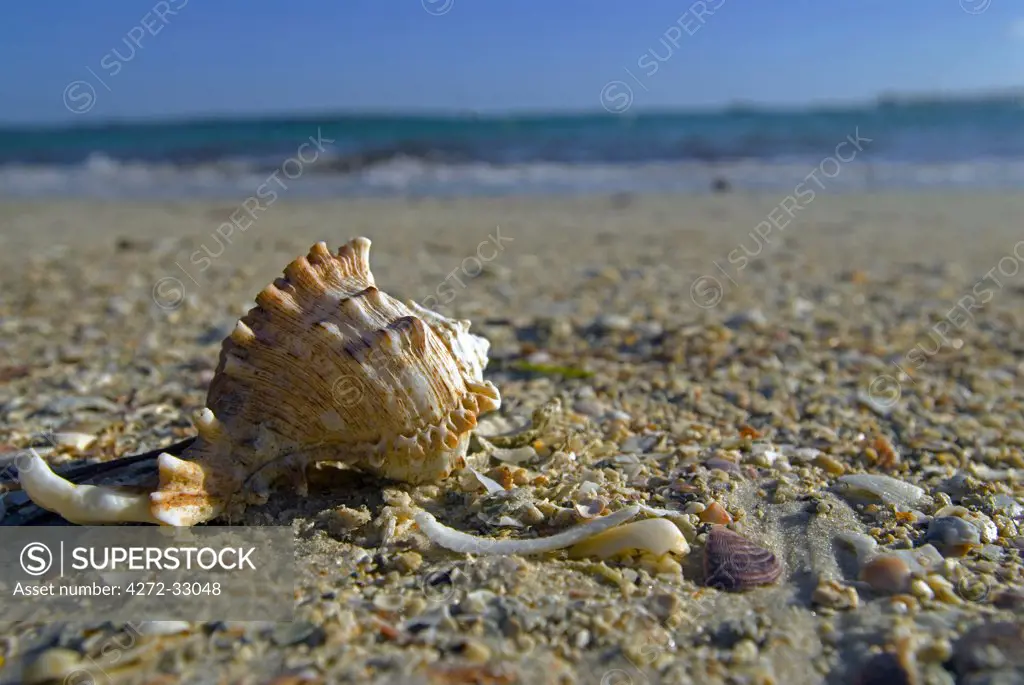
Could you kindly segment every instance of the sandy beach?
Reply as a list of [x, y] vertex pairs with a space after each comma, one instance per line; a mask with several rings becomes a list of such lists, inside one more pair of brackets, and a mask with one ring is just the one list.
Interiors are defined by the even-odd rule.
[[[508, 491], [489, 494], [465, 472], [437, 485], [408, 487], [341, 470], [321, 477], [305, 499], [283, 492], [247, 513], [247, 524], [292, 524], [297, 539], [296, 622], [290, 625], [213, 623], [168, 627], [134, 641], [114, 665], [97, 656], [125, 628], [99, 620], [70, 625], [20, 623], [0, 631], [1, 682], [59, 682], [77, 668], [100, 683], [661, 683], [1024, 683], [1024, 530], [1024, 362], [1019, 331], [1024, 323], [1024, 195], [952, 193], [911, 195], [831, 195], [794, 205], [782, 194], [430, 200], [280, 201], [255, 213], [229, 202], [6, 201], [0, 205], [0, 466], [47, 434], [83, 435], [44, 452], [56, 467], [80, 459], [110, 459], [160, 448], [192, 434], [191, 413], [202, 407], [223, 338], [285, 265], [322, 239], [333, 249], [357, 235], [372, 240], [371, 265], [380, 289], [467, 320], [492, 343], [486, 377], [501, 389], [503, 408], [480, 423], [484, 438], [522, 430], [545, 405], [552, 416], [522, 447], [499, 449], [476, 466]], [[563, 551], [537, 557], [474, 557], [441, 550], [401, 515], [413, 504], [427, 508], [447, 525], [479, 535], [530, 538], [557, 532], [583, 521], [580, 510], [616, 511], [633, 502], [670, 510], [691, 551], [657, 558], [569, 559]], [[781, 562], [781, 578], [743, 593], [706, 587], [704, 572], [710, 523], [725, 523]], [[387, 529], [385, 509], [400, 513], [393, 534]], [[909, 558], [928, 545], [938, 557]]]

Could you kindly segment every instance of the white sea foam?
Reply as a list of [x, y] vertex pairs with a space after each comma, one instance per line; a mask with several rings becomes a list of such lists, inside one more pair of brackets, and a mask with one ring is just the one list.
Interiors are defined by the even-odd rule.
[[[706, 193], [719, 178], [737, 190], [790, 193], [816, 166], [806, 161], [769, 162], [749, 160], [711, 165], [702, 163], [588, 164], [533, 163], [497, 166], [485, 163], [439, 164], [406, 157], [399, 157], [354, 173], [345, 174], [317, 171], [291, 181], [278, 193], [285, 198], [318, 198], [365, 196], [461, 196], [527, 194], [572, 194], [634, 192]], [[236, 198], [250, 195], [267, 177], [267, 172], [248, 169], [241, 163], [182, 168], [167, 164], [125, 163], [97, 154], [76, 166], [0, 165], [0, 196], [24, 198], [41, 197], [77, 197], [123, 199]], [[862, 192], [868, 190], [906, 190], [932, 188], [995, 189], [1024, 189], [1024, 160], [983, 160], [969, 163], [923, 164], [889, 162], [848, 164], [835, 178], [821, 178], [827, 192]]]

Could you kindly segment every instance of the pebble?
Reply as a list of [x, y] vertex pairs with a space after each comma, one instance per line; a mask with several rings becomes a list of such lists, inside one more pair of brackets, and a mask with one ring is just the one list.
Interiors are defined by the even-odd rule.
[[979, 540], [984, 543], [990, 543], [995, 541], [998, 537], [998, 531], [996, 526], [990, 518], [979, 512], [972, 511], [962, 506], [946, 506], [935, 512], [935, 517], [955, 517], [961, 519], [977, 529]]
[[475, 663], [485, 663], [491, 659], [491, 651], [489, 647], [483, 643], [477, 640], [466, 640], [461, 646], [459, 653], [468, 660]]
[[412, 551], [408, 551], [397, 554], [395, 558], [395, 568], [402, 573], [407, 574], [414, 573], [419, 570], [423, 563], [423, 558], [418, 552]]
[[896, 594], [904, 592], [909, 588], [911, 577], [911, 570], [908, 564], [900, 557], [886, 554], [878, 556], [865, 563], [860, 572], [860, 579], [877, 591], [890, 594]]
[[606, 414], [607, 408], [601, 403], [595, 400], [582, 400], [576, 402], [573, 406], [574, 412], [594, 418], [602, 417]]
[[708, 523], [726, 525], [733, 522], [733, 518], [723, 506], [717, 502], [712, 502], [702, 511], [699, 514], [700, 521], [704, 523]]
[[597, 317], [594, 322], [594, 326], [598, 329], [604, 331], [611, 331], [620, 332], [629, 331], [633, 326], [632, 322], [628, 317], [611, 314], [607, 314]]
[[652, 596], [648, 602], [648, 607], [658, 619], [663, 622], [678, 612], [684, 604], [675, 593], [659, 593]]
[[886, 652], [875, 655], [868, 660], [861, 669], [856, 680], [856, 685], [916, 685], [919, 681], [917, 677], [913, 672], [913, 666], [896, 654]]
[[949, 556], [962, 557], [971, 549], [980, 545], [981, 541], [979, 529], [962, 518], [951, 516], [940, 516], [930, 521], [925, 539], [936, 546], [944, 555]]
[[955, 587], [945, 578], [934, 573], [926, 575], [924, 579], [933, 592], [936, 599], [948, 604], [962, 604], [963, 600]]
[[856, 609], [859, 604], [859, 597], [855, 588], [833, 580], [822, 580], [818, 584], [812, 594], [812, 602], [817, 605], [839, 610], [849, 610]]
[[935, 597], [935, 593], [927, 583], [921, 579], [917, 578], [912, 580], [909, 588], [911, 593], [916, 597], [920, 599], [932, 599]]
[[761, 309], [752, 309], [740, 313], [726, 319], [725, 326], [731, 329], [738, 329], [747, 326], [753, 326], [758, 327], [767, 325], [770, 322]]
[[276, 624], [271, 634], [271, 640], [278, 646], [296, 645], [302, 643], [312, 646], [323, 643], [324, 633], [322, 627], [307, 621], [297, 621], [290, 623]]
[[732, 658], [735, 663], [742, 664], [746, 664], [753, 663], [758, 658], [758, 648], [756, 643], [752, 640], [748, 639], [738, 641], [732, 651]]

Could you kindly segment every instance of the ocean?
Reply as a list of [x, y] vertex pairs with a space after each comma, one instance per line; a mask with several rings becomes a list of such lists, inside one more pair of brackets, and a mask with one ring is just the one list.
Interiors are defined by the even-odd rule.
[[0, 127], [0, 195], [10, 197], [175, 198], [245, 198], [263, 186], [289, 197], [397, 196], [402, 197], [666, 192], [697, 193], [728, 190], [787, 191], [807, 182], [839, 192], [931, 188], [1003, 189], [1024, 187], [1024, 97], [968, 101], [885, 101], [862, 107], [781, 111], [736, 107], [718, 111], [668, 113], [504, 116], [316, 116], [103, 124], [56, 127]]

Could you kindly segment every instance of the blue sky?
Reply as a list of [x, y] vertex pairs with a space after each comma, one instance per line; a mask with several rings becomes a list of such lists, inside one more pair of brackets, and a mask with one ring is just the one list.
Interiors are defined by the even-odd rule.
[[[11, 0], [0, 23], [2, 122], [100, 121], [109, 118], [338, 110], [426, 110], [498, 112], [513, 110], [599, 110], [602, 87], [618, 79], [634, 88], [636, 109], [718, 105], [741, 100], [775, 105], [869, 98], [880, 92], [980, 89], [1024, 86], [1024, 1], [1005, 0], [703, 0], [715, 13], [696, 20], [700, 2], [655, 0], [219, 0], [108, 0], [76, 3], [64, 0]], [[93, 88], [95, 101], [86, 114], [74, 115], [64, 104], [67, 91], [74, 106]], [[650, 76], [637, 64], [652, 49], [664, 59]], [[680, 25], [686, 28], [674, 45], [660, 42], [665, 34], [678, 35]], [[178, 9], [161, 21], [152, 10]]]

